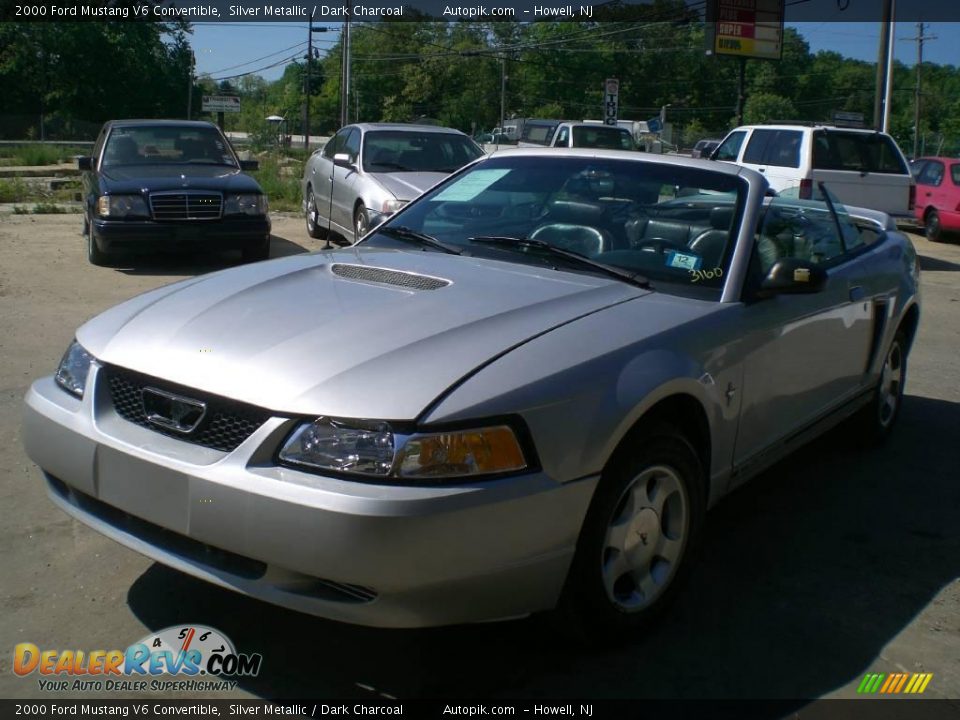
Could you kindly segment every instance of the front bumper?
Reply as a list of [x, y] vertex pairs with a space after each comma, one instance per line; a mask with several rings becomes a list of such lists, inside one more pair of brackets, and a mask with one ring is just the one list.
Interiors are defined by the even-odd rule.
[[508, 618], [554, 607], [559, 597], [597, 477], [562, 485], [539, 473], [471, 485], [424, 487], [378, 485], [315, 475], [273, 465], [272, 453], [296, 420], [274, 416], [230, 454], [164, 436], [122, 419], [114, 412], [105, 383], [98, 384], [94, 366], [83, 401], [67, 394], [49, 377], [33, 383], [24, 401], [23, 434], [27, 454], [44, 470], [51, 500], [71, 516], [130, 548], [183, 572], [277, 605], [341, 621], [384, 627], [416, 627]]
[[94, 239], [101, 251], [108, 252], [118, 250], [213, 249], [240, 249], [257, 246], [269, 240], [271, 229], [270, 217], [246, 217], [240, 216], [208, 221], [156, 222], [149, 220], [105, 220], [96, 218], [90, 223]]

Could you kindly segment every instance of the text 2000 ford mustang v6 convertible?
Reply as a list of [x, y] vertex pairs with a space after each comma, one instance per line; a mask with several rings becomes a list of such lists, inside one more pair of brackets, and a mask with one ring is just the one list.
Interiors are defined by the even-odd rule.
[[736, 485], [848, 416], [875, 439], [891, 431], [901, 405], [908, 352], [919, 322], [918, 263], [912, 244], [881, 213], [845, 210], [822, 185], [817, 200], [768, 195], [763, 175], [736, 166], [612, 151], [517, 150], [483, 157], [409, 205], [355, 246], [241, 267], [169, 285], [121, 304], [81, 326], [54, 376], [35, 381], [26, 398], [24, 437], [29, 456], [43, 469], [53, 502], [80, 521], [163, 564], [269, 602], [334, 619], [379, 626], [421, 626], [493, 619], [558, 608], [590, 631], [609, 636], [648, 622], [667, 604], [687, 570], [707, 508]]

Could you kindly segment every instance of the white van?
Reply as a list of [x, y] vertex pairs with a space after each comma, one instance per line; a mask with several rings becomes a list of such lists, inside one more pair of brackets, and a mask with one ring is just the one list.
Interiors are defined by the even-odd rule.
[[711, 159], [735, 163], [764, 173], [771, 187], [778, 192], [798, 186], [801, 198], [812, 198], [814, 182], [823, 181], [841, 202], [849, 205], [880, 210], [898, 219], [912, 221], [916, 194], [916, 187], [905, 157], [890, 136], [879, 131], [836, 127], [827, 125], [766, 124], [739, 127], [729, 133], [711, 155]]

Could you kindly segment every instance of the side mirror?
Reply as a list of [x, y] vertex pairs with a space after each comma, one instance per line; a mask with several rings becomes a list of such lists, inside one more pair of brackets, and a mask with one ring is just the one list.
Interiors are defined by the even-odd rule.
[[88, 156], [79, 156], [77, 159], [77, 165], [79, 170], [84, 171], [93, 171], [93, 158]]
[[336, 153], [333, 158], [334, 165], [339, 167], [356, 170], [355, 164], [348, 153]]
[[797, 258], [784, 258], [776, 261], [762, 282], [760, 288], [760, 295], [765, 297], [780, 294], [806, 294], [820, 292], [825, 286], [827, 279], [827, 272], [817, 264]]
[[259, 170], [259, 160], [240, 160], [240, 169], [243, 171], [255, 171]]

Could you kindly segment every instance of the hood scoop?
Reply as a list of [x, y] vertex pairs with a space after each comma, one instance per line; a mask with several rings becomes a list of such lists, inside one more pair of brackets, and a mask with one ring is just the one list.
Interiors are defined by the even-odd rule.
[[448, 286], [452, 283], [448, 280], [418, 274], [362, 265], [344, 264], [331, 264], [331, 272], [335, 275], [346, 279], [384, 284], [415, 290], [436, 290]]

